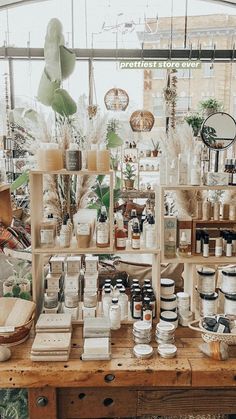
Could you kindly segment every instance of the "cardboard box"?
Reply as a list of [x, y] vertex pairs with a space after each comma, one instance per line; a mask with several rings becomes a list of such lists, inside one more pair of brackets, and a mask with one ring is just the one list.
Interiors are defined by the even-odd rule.
[[59, 274], [63, 272], [64, 272], [65, 257], [63, 256], [54, 256], [52, 257], [51, 257], [49, 262], [50, 268], [50, 272], [53, 274]]
[[98, 256], [86, 256], [85, 261], [85, 270], [86, 274], [88, 274], [92, 275], [97, 273], [98, 269], [98, 263], [99, 259]]
[[79, 256], [70, 256], [68, 257], [67, 258], [66, 264], [67, 266], [67, 270], [66, 268], [67, 273], [71, 274], [75, 273], [79, 274], [81, 267], [81, 257]]

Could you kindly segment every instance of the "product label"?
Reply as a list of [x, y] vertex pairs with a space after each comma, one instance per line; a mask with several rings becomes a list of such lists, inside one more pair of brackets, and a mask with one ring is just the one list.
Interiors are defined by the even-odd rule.
[[124, 299], [119, 299], [119, 303], [121, 311], [121, 320], [127, 319], [128, 315], [128, 300]]
[[86, 236], [90, 235], [90, 224], [85, 223], [81, 224], [83, 223], [79, 224], [78, 223], [77, 230], [77, 234], [79, 235]]
[[40, 232], [40, 240], [42, 245], [53, 245], [54, 243], [54, 230], [50, 229], [51, 230], [42, 229]]
[[133, 302], [133, 311], [132, 316], [135, 318], [141, 318], [142, 308], [142, 302], [140, 301], [138, 302]]
[[118, 238], [116, 239], [117, 245], [118, 248], [124, 247], [125, 249], [126, 245], [126, 238]]
[[145, 243], [147, 248], [154, 248], [155, 246], [155, 229], [151, 230], [151, 231], [147, 228], [146, 227], [145, 238]]
[[135, 249], [140, 249], [140, 238], [136, 238], [132, 239], [132, 248]]
[[109, 233], [107, 228], [103, 229], [97, 230], [97, 243], [100, 244], [108, 244], [109, 240]]
[[110, 309], [109, 314], [110, 321], [111, 325], [111, 329], [119, 329], [120, 327], [121, 316], [120, 309], [119, 310], [115, 309], [115, 310]]
[[143, 313], [143, 320], [149, 323], [152, 323], [152, 310], [145, 310]]
[[103, 315], [106, 317], [110, 316], [109, 315], [109, 310], [111, 303], [111, 299], [109, 298], [104, 298], [102, 301], [102, 307]]

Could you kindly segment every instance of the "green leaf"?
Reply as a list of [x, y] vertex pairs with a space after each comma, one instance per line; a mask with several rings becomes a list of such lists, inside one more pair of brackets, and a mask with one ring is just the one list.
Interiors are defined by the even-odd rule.
[[73, 52], [64, 46], [62, 44], [60, 47], [60, 56], [61, 70], [62, 80], [63, 80], [69, 77], [72, 73], [75, 67], [76, 60], [76, 56], [74, 52]]
[[71, 97], [67, 91], [63, 89], [57, 89], [54, 94], [53, 99], [51, 105], [54, 111], [58, 113], [63, 116], [67, 117], [74, 114], [77, 110], [77, 106], [75, 102]]
[[115, 148], [123, 145], [123, 141], [115, 132], [111, 131], [107, 133], [107, 135], [108, 145], [107, 143], [108, 148]]
[[116, 175], [115, 185], [115, 189], [116, 189], [120, 190], [121, 188], [121, 178], [117, 176]]
[[11, 192], [13, 192], [17, 189], [23, 185], [28, 183], [29, 181], [29, 171], [25, 171], [12, 183], [10, 188]]
[[97, 178], [97, 182], [101, 185], [105, 177], [105, 175], [98, 175]]
[[102, 204], [107, 208], [109, 208], [110, 202], [110, 190], [109, 190], [103, 195], [102, 200]]
[[57, 89], [60, 87], [60, 81], [51, 81], [48, 76], [45, 69], [44, 70], [39, 85], [37, 97], [39, 101], [43, 104], [47, 106], [51, 106], [55, 91]]

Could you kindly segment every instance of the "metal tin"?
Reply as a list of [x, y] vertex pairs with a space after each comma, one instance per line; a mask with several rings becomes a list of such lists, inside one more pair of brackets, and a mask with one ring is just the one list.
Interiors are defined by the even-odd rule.
[[133, 351], [134, 354], [137, 358], [146, 359], [150, 358], [153, 354], [153, 350], [152, 346], [145, 344], [139, 344], [134, 346]]

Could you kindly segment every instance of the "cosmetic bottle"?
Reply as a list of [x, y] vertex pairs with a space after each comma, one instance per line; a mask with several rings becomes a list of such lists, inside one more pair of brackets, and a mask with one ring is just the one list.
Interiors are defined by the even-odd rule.
[[236, 186], [236, 161], [234, 158], [233, 162], [232, 181], [232, 186]]
[[220, 219], [220, 204], [219, 202], [215, 202], [213, 206], [213, 220], [217, 221], [218, 220]]
[[203, 240], [203, 257], [209, 257], [209, 235], [207, 234], [205, 234]]
[[175, 258], [176, 256], [176, 245], [174, 237], [170, 234], [169, 233], [168, 239], [165, 243], [164, 248], [164, 253], [166, 258]]
[[53, 247], [55, 246], [56, 232], [56, 222], [53, 218], [53, 214], [50, 214], [41, 222], [40, 227], [40, 243], [41, 247]]
[[190, 180], [190, 184], [194, 186], [195, 184], [196, 186], [201, 184], [201, 171], [200, 164], [198, 156], [195, 155], [193, 159], [193, 161], [191, 171]]
[[150, 299], [149, 297], [144, 297], [143, 301], [142, 312], [141, 316], [142, 320], [151, 324], [152, 324], [152, 308], [151, 304]]
[[131, 309], [132, 309], [131, 313], [133, 318], [136, 319], [141, 319], [142, 311], [142, 303], [141, 290], [137, 288], [134, 291], [133, 297], [132, 298]]
[[118, 299], [116, 298], [112, 298], [111, 304], [109, 310], [109, 314], [111, 330], [118, 330], [121, 326], [121, 309], [119, 304], [118, 303]]
[[63, 222], [60, 233], [59, 239], [60, 245], [60, 247], [66, 248], [70, 246], [71, 232], [70, 228], [67, 224], [67, 219], [68, 218], [64, 217]]
[[115, 246], [117, 250], [124, 250], [126, 249], [126, 245], [127, 231], [124, 227], [123, 219], [122, 214], [117, 220], [117, 226], [115, 230]]
[[121, 290], [125, 288], [124, 287], [122, 283], [120, 283], [116, 285], [113, 290], [113, 297], [114, 297], [119, 299]]
[[201, 254], [201, 231], [197, 230], [196, 233], [196, 254]]
[[149, 297], [150, 299], [150, 304], [152, 308], [152, 318], [154, 319], [156, 316], [156, 298], [153, 290], [151, 286], [150, 288], [147, 288], [145, 292], [145, 296]]
[[102, 212], [99, 218], [96, 228], [96, 246], [100, 248], [107, 247], [108, 247], [110, 242], [109, 231], [109, 223], [107, 220], [106, 214]]
[[129, 319], [128, 318], [128, 296], [126, 294], [125, 288], [122, 288], [120, 291], [119, 299], [119, 303], [121, 311], [121, 321]]
[[131, 217], [128, 223], [128, 239], [131, 243], [132, 235], [133, 226], [136, 224], [140, 225], [139, 224], [139, 221], [137, 217], [137, 213], [135, 209], [132, 209], [131, 212]]
[[69, 148], [69, 149], [66, 150], [65, 155], [65, 165], [67, 170], [70, 171], [80, 171], [82, 168], [82, 154], [81, 150], [78, 150], [78, 148], [76, 144], [71, 144]]
[[146, 227], [147, 227], [149, 223], [149, 219], [151, 215], [152, 217], [152, 214], [150, 210], [147, 210], [147, 213], [145, 218], [142, 224], [142, 235], [143, 241], [145, 244], [146, 238]]
[[103, 316], [108, 317], [109, 315], [109, 311], [111, 303], [112, 297], [111, 289], [109, 288], [110, 289], [105, 289], [104, 294], [102, 298], [102, 308]]
[[181, 237], [179, 243], [179, 250], [178, 248], [179, 255], [184, 257], [188, 256], [188, 244], [186, 234], [185, 232], [182, 232]]
[[101, 295], [103, 299], [104, 296], [106, 291], [109, 290], [111, 291], [111, 296], [113, 292], [113, 289], [110, 283], [105, 283], [102, 289], [102, 293]]
[[216, 237], [215, 246], [215, 257], [221, 257], [223, 253], [223, 242], [222, 237], [218, 237], [217, 239]]
[[55, 171], [63, 169], [64, 165], [63, 164], [63, 156], [62, 151], [57, 143], [49, 143], [43, 142], [37, 152], [37, 164], [38, 170], [47, 171]]
[[203, 202], [201, 201], [197, 201], [196, 206], [196, 216], [197, 220], [202, 220], [203, 216]]
[[148, 222], [148, 223], [145, 228], [145, 244], [146, 248], [155, 248], [156, 246], [156, 234], [155, 221], [153, 216], [150, 216]]
[[87, 167], [88, 171], [96, 171], [97, 169], [97, 144], [91, 144], [91, 149], [87, 151]]
[[187, 185], [188, 183], [188, 166], [186, 157], [180, 154], [179, 153], [178, 160], [178, 184], [181, 185]]
[[232, 237], [230, 233], [227, 238], [226, 249], [226, 253], [225, 251], [226, 257], [232, 257]]
[[135, 225], [133, 227], [131, 242], [131, 245], [132, 249], [140, 249], [141, 244], [140, 243], [140, 229], [138, 224], [136, 222]]
[[206, 221], [211, 219], [211, 203], [207, 200], [203, 202], [203, 209], [202, 218], [205, 222]]

